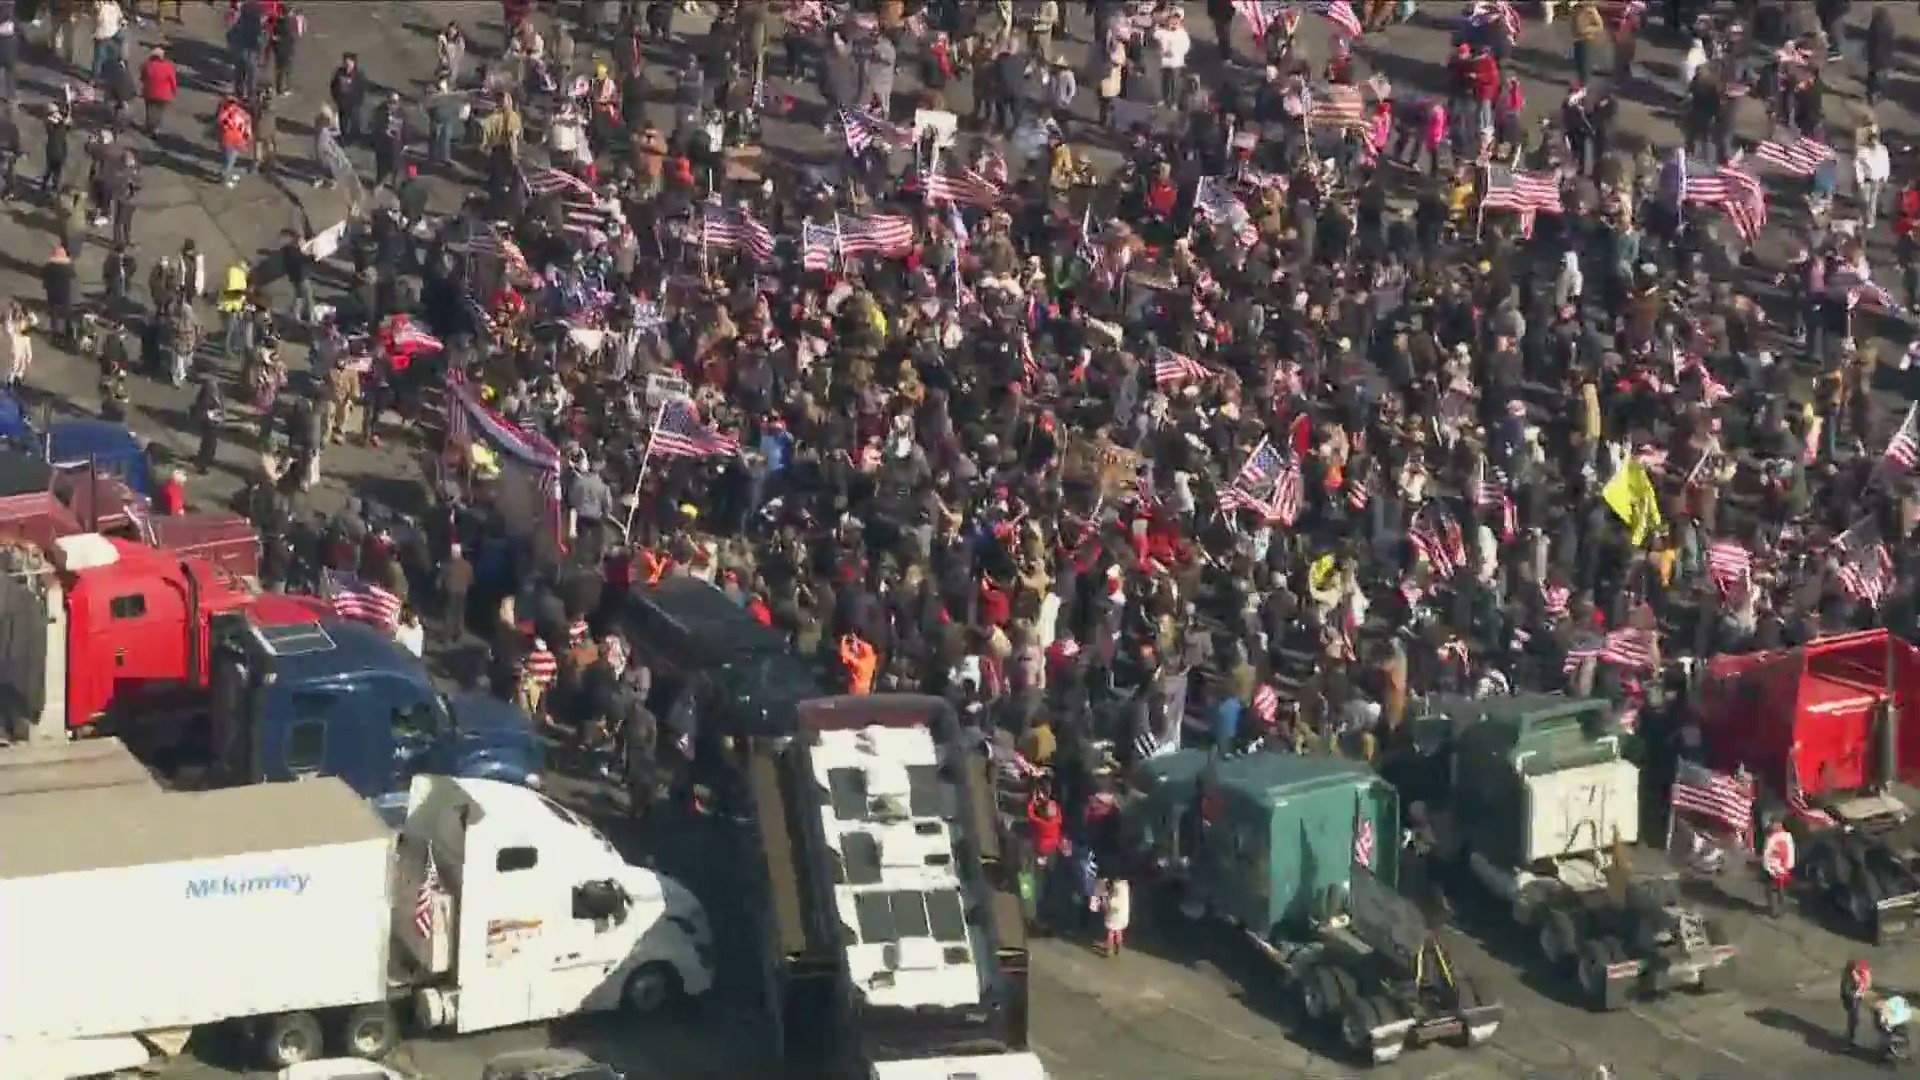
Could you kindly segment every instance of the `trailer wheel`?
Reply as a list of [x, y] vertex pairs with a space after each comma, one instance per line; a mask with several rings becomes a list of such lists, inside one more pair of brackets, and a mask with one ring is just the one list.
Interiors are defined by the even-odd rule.
[[269, 1069], [280, 1070], [318, 1058], [324, 1052], [321, 1026], [313, 1014], [302, 1012], [290, 1012], [269, 1017], [261, 1023], [259, 1030], [261, 1057]]
[[372, 1060], [379, 1059], [391, 1051], [398, 1041], [397, 1019], [392, 1008], [387, 1002], [356, 1007], [348, 1011], [342, 1019], [340, 1045], [349, 1056]]
[[681, 996], [682, 984], [677, 970], [666, 962], [653, 962], [641, 966], [629, 976], [623, 989], [622, 1002], [628, 1010], [641, 1015], [656, 1013], [666, 1008]]
[[1336, 1009], [1360, 996], [1357, 982], [1351, 972], [1342, 967], [1334, 966], [1329, 969], [1331, 973], [1331, 978], [1337, 994], [1332, 1000]]

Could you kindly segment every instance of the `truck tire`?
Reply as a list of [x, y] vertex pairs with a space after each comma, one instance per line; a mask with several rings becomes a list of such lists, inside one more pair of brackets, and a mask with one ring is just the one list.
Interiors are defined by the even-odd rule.
[[1352, 973], [1341, 966], [1331, 966], [1330, 970], [1333, 983], [1336, 989], [1336, 996], [1332, 999], [1336, 1008], [1343, 1007], [1346, 1003], [1356, 999], [1360, 996], [1357, 982]]
[[1604, 1011], [1616, 1009], [1623, 1003], [1615, 1001], [1607, 979], [1607, 968], [1613, 961], [1613, 951], [1606, 940], [1598, 939], [1585, 942], [1580, 950], [1577, 968], [1577, 975], [1582, 992], [1591, 1007]]
[[639, 1015], [657, 1014], [680, 1000], [683, 988], [679, 973], [671, 964], [656, 961], [641, 966], [628, 977], [622, 991], [622, 1004], [629, 1011]]
[[1334, 977], [1334, 969], [1327, 966], [1316, 966], [1306, 971], [1300, 982], [1301, 999], [1303, 1011], [1308, 1020], [1315, 1023], [1325, 1022], [1338, 1015], [1341, 1004], [1340, 988]]
[[1481, 1045], [1486, 1039], [1476, 1040], [1470, 1028], [1464, 1023], [1465, 1013], [1480, 1006], [1485, 1003], [1473, 980], [1466, 977], [1457, 977], [1455, 983], [1456, 1010], [1462, 1017], [1462, 1043], [1469, 1047]]
[[347, 1011], [340, 1019], [338, 1047], [347, 1056], [376, 1060], [390, 1052], [399, 1040], [397, 1018], [391, 1005], [383, 1002], [356, 1007]]
[[1381, 1023], [1372, 1003], [1366, 998], [1356, 997], [1348, 1002], [1340, 1014], [1341, 1020], [1340, 1027], [1342, 1040], [1349, 1050], [1362, 1060], [1371, 1063], [1373, 1058], [1372, 1030]]
[[311, 1013], [291, 1012], [268, 1017], [259, 1024], [258, 1035], [261, 1059], [268, 1068], [276, 1071], [319, 1058], [324, 1052], [323, 1033], [319, 1022]]
[[1553, 908], [1547, 910], [1539, 921], [1539, 944], [1542, 955], [1550, 967], [1558, 967], [1576, 958], [1580, 942], [1578, 929], [1571, 915], [1563, 909]]

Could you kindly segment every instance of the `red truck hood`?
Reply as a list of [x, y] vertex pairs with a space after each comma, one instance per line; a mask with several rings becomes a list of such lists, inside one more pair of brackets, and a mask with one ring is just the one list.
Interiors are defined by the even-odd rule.
[[334, 617], [335, 612], [330, 603], [317, 597], [288, 595], [275, 593], [260, 593], [248, 607], [249, 618], [257, 625], [269, 626], [290, 625], [313, 622]]

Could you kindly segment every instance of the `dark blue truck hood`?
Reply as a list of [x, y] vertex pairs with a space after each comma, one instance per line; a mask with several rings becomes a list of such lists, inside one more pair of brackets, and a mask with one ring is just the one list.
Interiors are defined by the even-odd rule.
[[515, 706], [481, 693], [460, 693], [449, 696], [448, 702], [457, 730], [453, 767], [455, 775], [466, 778], [481, 778], [523, 783], [531, 776], [538, 776], [545, 767], [545, 746], [528, 717]]

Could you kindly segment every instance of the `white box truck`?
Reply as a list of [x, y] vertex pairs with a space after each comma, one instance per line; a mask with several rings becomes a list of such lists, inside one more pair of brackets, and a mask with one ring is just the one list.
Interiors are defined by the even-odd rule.
[[405, 1007], [422, 1028], [470, 1032], [611, 1008], [657, 1009], [681, 994], [703, 994], [712, 981], [710, 928], [697, 900], [677, 883], [625, 862], [593, 827], [535, 792], [494, 781], [420, 777], [412, 785], [405, 825], [396, 836], [344, 782], [330, 778], [184, 794], [131, 785], [45, 791], [0, 798], [0, 1002], [0, 1080], [61, 1080], [146, 1065], [154, 1052], [176, 1052], [196, 1027], [241, 1021], [264, 1066], [281, 1069], [332, 1051], [374, 1058], [398, 1039], [397, 1007]]

